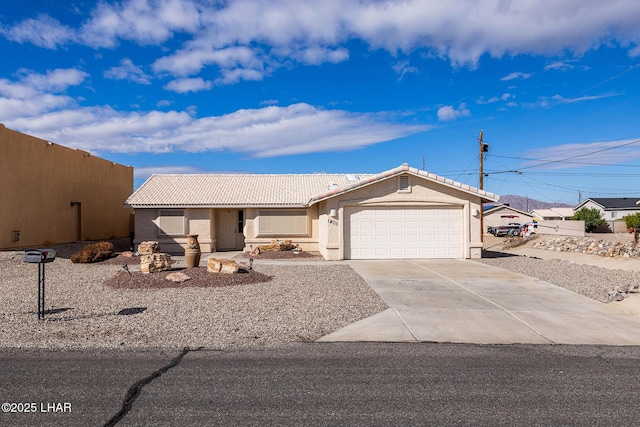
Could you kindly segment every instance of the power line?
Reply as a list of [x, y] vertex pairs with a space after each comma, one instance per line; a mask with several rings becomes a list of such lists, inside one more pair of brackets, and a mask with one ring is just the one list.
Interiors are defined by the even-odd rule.
[[[610, 164], [602, 163], [586, 162], [582, 162], [566, 161], [566, 160], [561, 163], [575, 164], [591, 166], [596, 166], [619, 167], [627, 167], [640, 168], [640, 165], [630, 165]], [[546, 159], [542, 159], [530, 158], [522, 157], [510, 156], [490, 155], [490, 157], [497, 158], [512, 159], [516, 160], [533, 161], [547, 161]], [[592, 152], [588, 154], [593, 154]]]
[[575, 158], [583, 157], [623, 147], [635, 144], [640, 143], [640, 138], [632, 141], [612, 147], [603, 148], [603, 149], [587, 153], [580, 154], [568, 157], [564, 159], [558, 160], [548, 160], [550, 161], [543, 160], [545, 163], [540, 164], [527, 167], [519, 168], [520, 170], [525, 169], [529, 169], [547, 165], [547, 164], [562, 163]]

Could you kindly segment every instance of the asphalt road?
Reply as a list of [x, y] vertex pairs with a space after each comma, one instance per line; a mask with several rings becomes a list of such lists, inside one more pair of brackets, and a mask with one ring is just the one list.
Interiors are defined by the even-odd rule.
[[277, 349], [224, 351], [202, 350], [182, 351], [154, 350], [117, 352], [93, 351], [80, 352], [0, 349], [0, 400], [3, 404], [0, 425], [43, 425], [98, 426], [113, 421], [117, 426], [286, 425], [579, 425], [635, 425], [640, 417], [640, 408], [637, 403], [640, 362], [640, 347], [497, 345], [317, 343], [293, 345]]

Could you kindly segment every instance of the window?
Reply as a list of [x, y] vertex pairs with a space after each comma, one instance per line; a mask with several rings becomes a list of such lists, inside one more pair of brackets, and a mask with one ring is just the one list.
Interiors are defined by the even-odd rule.
[[616, 211], [611, 211], [611, 218], [614, 219], [612, 218], [617, 218], [618, 216], [618, 212]]
[[238, 221], [237, 232], [242, 233], [243, 233], [244, 229], [244, 211], [242, 210], [238, 210]]
[[307, 214], [305, 210], [267, 210], [265, 211], [259, 211], [258, 226], [258, 232], [260, 236], [291, 236], [296, 235], [301, 236], [305, 236], [309, 234], [309, 227]]
[[183, 210], [161, 210], [159, 213], [159, 235], [175, 236], [179, 235], [181, 236], [186, 234], [185, 225], [185, 218]]
[[410, 192], [409, 177], [408, 175], [403, 175], [399, 177], [398, 184], [398, 191], [403, 192]]

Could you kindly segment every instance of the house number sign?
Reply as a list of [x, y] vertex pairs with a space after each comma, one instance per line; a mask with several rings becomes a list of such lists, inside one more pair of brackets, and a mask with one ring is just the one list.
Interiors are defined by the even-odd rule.
[[328, 221], [328, 223], [332, 225], [337, 226], [339, 225], [339, 221], [331, 218], [329, 218]]

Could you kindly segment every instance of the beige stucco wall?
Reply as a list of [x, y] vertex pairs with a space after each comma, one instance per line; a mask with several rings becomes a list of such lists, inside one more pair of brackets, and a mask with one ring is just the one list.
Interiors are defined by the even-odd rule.
[[143, 241], [158, 241], [162, 252], [177, 254], [183, 253], [187, 243], [187, 234], [197, 234], [200, 247], [202, 252], [212, 252], [215, 242], [214, 223], [215, 225], [215, 210], [207, 208], [183, 209], [185, 217], [185, 234], [181, 236], [168, 236], [160, 234], [160, 226], [159, 222], [161, 210], [171, 210], [168, 208], [159, 209], [155, 208], [147, 209], [135, 209], [135, 238], [134, 242], [136, 246]]
[[[133, 168], [114, 163], [91, 155], [87, 152], [66, 147], [9, 129], [0, 123], [0, 249], [13, 249], [83, 240], [97, 240], [129, 236], [131, 210], [123, 207], [124, 202], [133, 190]], [[80, 219], [81, 225], [78, 231], [78, 209], [81, 209]], [[14, 241], [15, 231], [19, 231], [19, 241]], [[72, 206], [71, 202], [81, 203]]]
[[[159, 241], [161, 251], [171, 253], [183, 253], [187, 240], [186, 234], [197, 234], [202, 252], [212, 252], [217, 250], [217, 236], [219, 232], [219, 220], [220, 213], [228, 209], [190, 208], [184, 210], [186, 224], [185, 229], [187, 233], [183, 236], [167, 236], [159, 234], [159, 211], [169, 209], [148, 208], [142, 209], [138, 208], [135, 212], [135, 244], [148, 240]], [[277, 236], [259, 237], [258, 232], [257, 218], [258, 212], [268, 208], [244, 208], [244, 250], [248, 251], [252, 248], [262, 244], [267, 244], [274, 240], [291, 240], [293, 244], [298, 244], [305, 251], [318, 252], [318, 206], [313, 206], [307, 209], [290, 208], [294, 210], [306, 210], [309, 218], [309, 226], [310, 234], [306, 236]]]
[[[346, 228], [345, 219], [345, 208], [349, 206], [386, 206], [431, 207], [448, 207], [461, 208], [463, 217], [463, 252], [465, 258], [480, 258], [482, 247], [480, 217], [480, 197], [470, 195], [462, 191], [409, 174], [411, 192], [398, 192], [398, 185], [399, 175], [334, 197], [319, 203], [319, 251], [327, 260], [339, 260], [344, 259], [344, 245]], [[337, 215], [331, 218], [330, 214], [334, 208]]]
[[569, 220], [546, 220], [537, 222], [536, 234], [545, 235], [572, 236], [581, 237], [585, 237], [585, 221]]
[[[293, 244], [299, 245], [302, 250], [317, 252], [320, 231], [319, 229], [318, 206], [314, 205], [306, 210], [310, 222], [309, 226], [310, 234], [307, 236], [276, 236], [260, 237], [258, 231], [258, 214], [260, 210], [269, 210], [265, 208], [259, 208], [245, 209], [245, 248], [248, 252], [253, 247], [263, 244], [267, 244], [274, 240], [291, 240]], [[292, 210], [304, 210], [301, 208], [292, 208]]]

